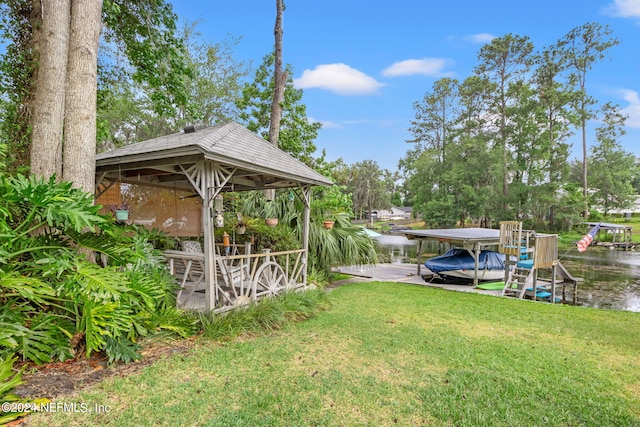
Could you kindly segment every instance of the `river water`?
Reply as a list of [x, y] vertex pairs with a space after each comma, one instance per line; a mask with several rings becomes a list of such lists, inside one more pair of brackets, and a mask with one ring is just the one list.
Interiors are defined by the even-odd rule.
[[[586, 252], [580, 254], [575, 248], [559, 253], [560, 261], [574, 277], [584, 279], [578, 285], [578, 303], [583, 306], [599, 308], [640, 312], [640, 252], [604, 249], [597, 247], [588, 247]], [[403, 235], [387, 234], [377, 238], [386, 258], [385, 262], [415, 262], [417, 250], [417, 240], [407, 240]], [[427, 249], [437, 254], [447, 248], [440, 248], [436, 244]]]

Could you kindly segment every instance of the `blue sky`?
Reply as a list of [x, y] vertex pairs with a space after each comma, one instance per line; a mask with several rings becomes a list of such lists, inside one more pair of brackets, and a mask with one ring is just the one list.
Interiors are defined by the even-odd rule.
[[[625, 150], [640, 155], [640, 0], [541, 0], [525, 2], [511, 0], [459, 1], [396, 0], [392, 2], [372, 0], [285, 0], [283, 51], [284, 62], [293, 66], [295, 83], [305, 91], [303, 99], [309, 118], [324, 123], [315, 144], [319, 149], [326, 149], [329, 161], [341, 157], [349, 164], [367, 159], [376, 161], [380, 167], [393, 171], [410, 146], [408, 128], [414, 115], [413, 104], [423, 98], [437, 79], [447, 75], [462, 80], [472, 74], [480, 47], [492, 38], [511, 33], [529, 37], [538, 50], [551, 44], [574, 28], [591, 21], [609, 25], [621, 43], [610, 50], [609, 58], [596, 64], [587, 77], [588, 91], [600, 101], [617, 103], [630, 117], [627, 122], [627, 134], [621, 142]], [[198, 29], [210, 42], [220, 42], [230, 36], [242, 38], [234, 50], [236, 60], [251, 62], [254, 70], [274, 47], [275, 0], [169, 0], [180, 17], [190, 21], [203, 20]], [[581, 157], [581, 142], [575, 136], [573, 157]], [[590, 123], [592, 130], [598, 123]]]

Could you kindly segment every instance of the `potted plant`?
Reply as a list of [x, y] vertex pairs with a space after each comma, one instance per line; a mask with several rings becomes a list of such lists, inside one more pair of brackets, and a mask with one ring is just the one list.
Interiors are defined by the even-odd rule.
[[114, 214], [117, 221], [127, 221], [129, 217], [129, 206], [124, 200], [121, 204], [111, 205], [111, 210]]
[[265, 222], [268, 226], [273, 227], [277, 225], [278, 223], [277, 211], [275, 201], [270, 200], [265, 203], [263, 210], [263, 215], [265, 219]]
[[347, 212], [351, 210], [351, 203], [350, 196], [347, 194], [345, 186], [340, 186], [334, 185], [334, 186], [323, 188], [318, 190], [317, 194], [314, 195], [314, 199], [312, 203], [312, 210], [316, 218], [320, 221], [325, 229], [331, 229], [335, 225], [336, 215], [342, 212]]
[[335, 221], [331, 219], [327, 219], [323, 220], [323, 226], [325, 229], [329, 229], [333, 228]]
[[246, 228], [249, 224], [249, 219], [240, 213], [237, 213], [237, 215], [236, 230], [238, 234], [245, 234], [246, 230]]

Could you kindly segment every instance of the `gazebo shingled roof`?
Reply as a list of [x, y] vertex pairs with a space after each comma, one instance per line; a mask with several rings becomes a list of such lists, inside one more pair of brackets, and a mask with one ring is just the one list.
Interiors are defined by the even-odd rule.
[[[116, 178], [115, 173], [126, 171], [125, 176], [144, 176], [149, 183], [155, 180], [149, 177], [156, 176], [155, 183], [170, 182], [172, 173], [181, 173], [177, 165], [193, 163], [205, 160], [211, 160], [219, 164], [238, 169], [224, 191], [234, 191], [274, 188], [284, 188], [302, 185], [323, 186], [332, 185], [331, 180], [318, 173], [301, 162], [235, 122], [223, 124], [186, 133], [182, 132], [133, 144], [98, 154], [96, 160], [96, 170], [99, 176], [104, 173], [107, 178]], [[174, 177], [181, 182], [184, 178]]]

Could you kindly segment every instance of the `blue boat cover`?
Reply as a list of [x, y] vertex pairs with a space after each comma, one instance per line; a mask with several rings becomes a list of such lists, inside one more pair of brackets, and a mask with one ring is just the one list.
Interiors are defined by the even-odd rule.
[[[467, 250], [455, 248], [452, 248], [444, 254], [428, 260], [423, 264], [430, 270], [435, 273], [458, 270], [474, 270], [475, 264], [473, 257]], [[494, 251], [482, 250], [479, 256], [478, 267], [479, 270], [505, 270], [505, 255]]]

